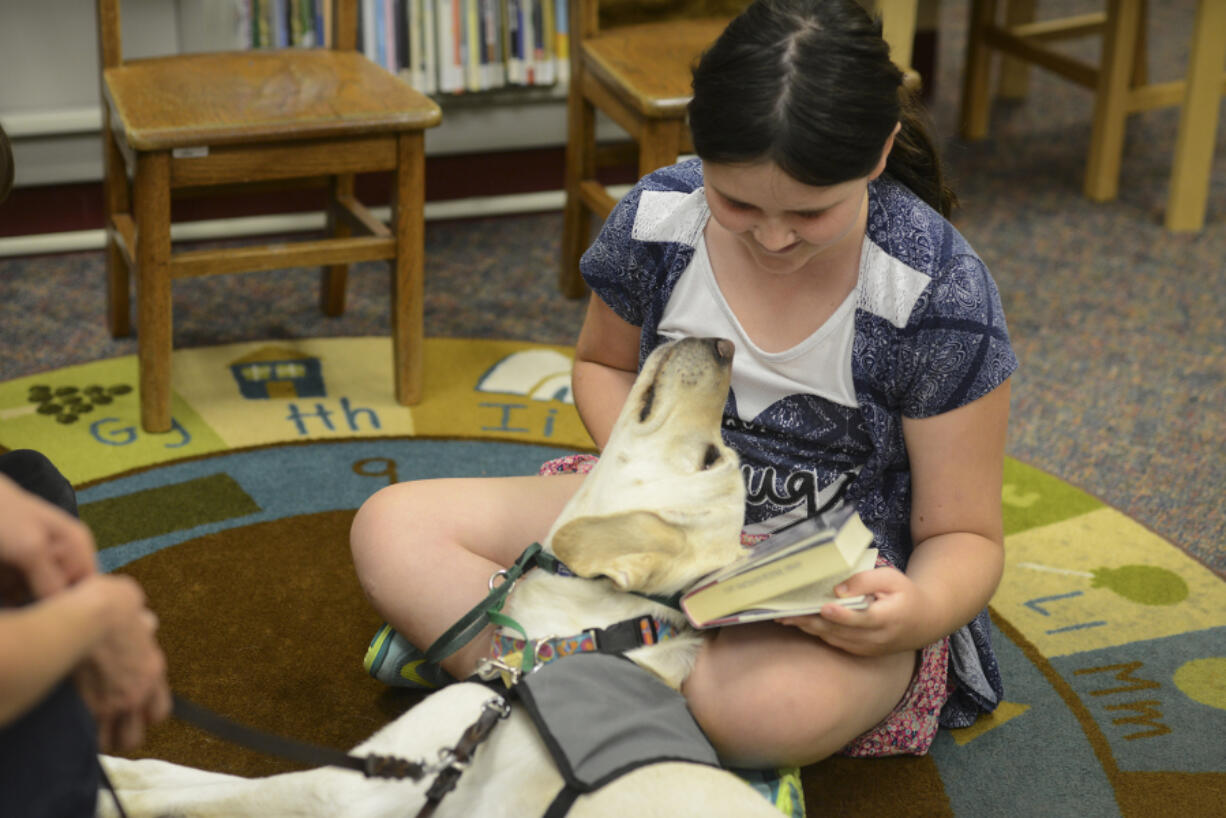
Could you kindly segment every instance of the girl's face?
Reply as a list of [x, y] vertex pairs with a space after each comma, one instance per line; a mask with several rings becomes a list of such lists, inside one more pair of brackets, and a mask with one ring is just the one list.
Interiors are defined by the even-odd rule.
[[778, 275], [786, 275], [800, 270], [817, 257], [829, 257], [833, 251], [853, 245], [858, 248], [863, 236], [868, 181], [880, 174], [878, 169], [868, 176], [829, 186], [810, 186], [797, 181], [771, 161], [752, 164], [723, 164], [704, 161], [703, 168], [706, 196], [713, 220], [737, 239], [762, 271]]

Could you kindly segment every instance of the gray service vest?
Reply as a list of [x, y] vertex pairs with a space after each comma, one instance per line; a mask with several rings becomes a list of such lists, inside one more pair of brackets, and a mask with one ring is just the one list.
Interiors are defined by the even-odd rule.
[[528, 710], [566, 783], [546, 812], [546, 818], [564, 816], [578, 796], [597, 789], [640, 766], [673, 760], [720, 767], [716, 752], [690, 712], [683, 695], [621, 655], [582, 652], [548, 664], [522, 678], [513, 690]]

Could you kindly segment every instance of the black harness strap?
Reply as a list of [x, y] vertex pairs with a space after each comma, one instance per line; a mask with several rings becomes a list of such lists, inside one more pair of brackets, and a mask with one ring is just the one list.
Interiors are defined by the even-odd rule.
[[222, 738], [263, 753], [284, 758], [311, 766], [332, 766], [357, 771], [368, 777], [420, 780], [427, 772], [422, 764], [393, 757], [373, 754], [363, 757], [265, 732], [240, 724], [175, 694], [173, 698], [173, 712], [175, 716]]
[[550, 804], [541, 818], [565, 818], [577, 799], [582, 793], [577, 789], [565, 784]]
[[418, 813], [416, 818], [429, 818], [443, 798], [455, 788], [462, 773], [471, 762], [476, 749], [487, 737], [497, 723], [509, 714], [509, 706], [504, 699], [501, 706], [491, 706], [488, 702], [477, 722], [471, 725], [466, 730], [451, 752], [451, 761], [437, 776], [427, 791], [426, 802]]

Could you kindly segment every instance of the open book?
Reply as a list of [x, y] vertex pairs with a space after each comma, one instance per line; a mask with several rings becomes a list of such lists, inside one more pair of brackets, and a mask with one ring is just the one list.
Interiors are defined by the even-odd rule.
[[789, 616], [818, 614], [823, 605], [833, 602], [855, 609], [867, 608], [872, 598], [864, 596], [836, 598], [833, 588], [852, 575], [874, 567], [878, 550], [870, 547], [874, 537], [851, 505], [847, 504], [816, 517], [811, 517], [780, 530], [754, 546], [735, 562], [704, 577], [680, 597], [681, 608], [695, 628], [710, 628]]

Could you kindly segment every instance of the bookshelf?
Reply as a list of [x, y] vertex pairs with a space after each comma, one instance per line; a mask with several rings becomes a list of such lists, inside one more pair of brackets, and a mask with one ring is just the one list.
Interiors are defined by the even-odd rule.
[[[97, 45], [92, 4], [74, 0], [0, 0], [0, 120], [13, 141], [18, 187], [92, 181], [102, 179], [99, 122]], [[444, 109], [443, 124], [427, 132], [427, 156], [562, 146], [566, 135], [566, 91], [564, 83], [549, 85], [508, 87], [457, 94], [434, 94]], [[122, 17], [126, 57], [141, 57], [233, 47], [235, 0], [124, 0]], [[600, 129], [614, 139], [619, 131], [611, 122], [600, 122]], [[436, 5], [453, 0], [430, 0]]]

